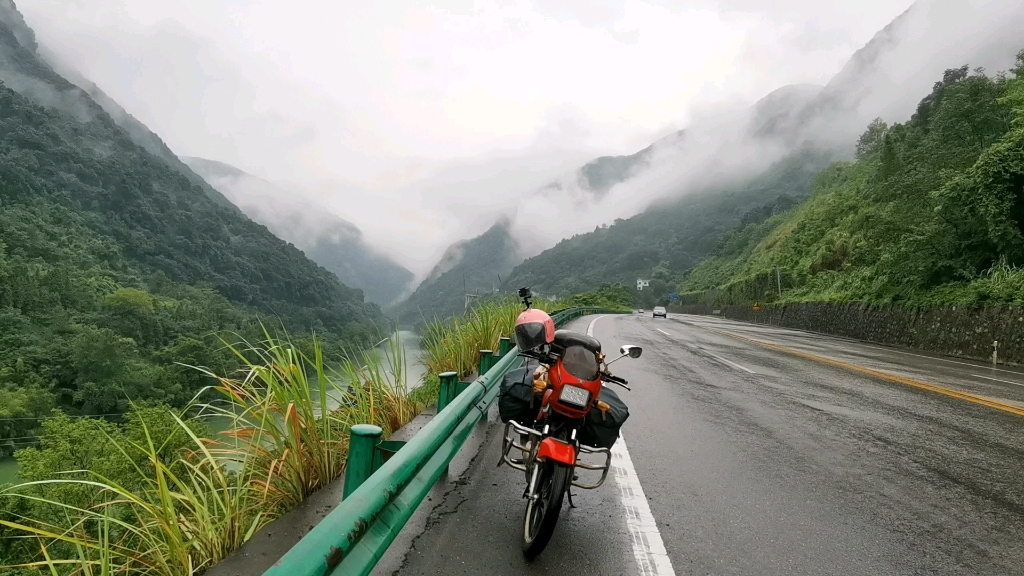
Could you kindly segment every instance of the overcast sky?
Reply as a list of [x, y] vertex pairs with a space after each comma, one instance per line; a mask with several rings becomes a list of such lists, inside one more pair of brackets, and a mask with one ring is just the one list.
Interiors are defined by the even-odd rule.
[[54, 48], [182, 154], [221, 160], [274, 179], [293, 179], [298, 169], [367, 186], [388, 186], [405, 181], [415, 163], [471, 158], [493, 152], [547, 146], [625, 153], [646, 145], [656, 132], [685, 125], [695, 100], [755, 99], [781, 85], [797, 82], [824, 83], [853, 52], [911, 3], [907, 0], [824, 1], [820, 0], [631, 1], [541, 0], [532, 2], [418, 1], [202, 0], [21, 0], [20, 6], [44, 43]]
[[[41, 40], [161, 136], [177, 154], [221, 160], [272, 181], [299, 183], [324, 194], [347, 198], [348, 216], [375, 238], [387, 238], [387, 223], [368, 208], [367, 191], [389, 202], [392, 217], [406, 203], [408, 224], [417, 235], [443, 224], [444, 213], [423, 214], [413, 181], [442, 173], [460, 179], [456, 166], [485, 166], [492, 179], [517, 166], [530, 165], [529, 173], [546, 175], [597, 155], [635, 152], [666, 132], [686, 126], [696, 111], [713, 102], [752, 102], [785, 83], [825, 83], [858, 47], [911, 4], [911, 0], [776, 0], [625, 0], [445, 1], [183, 0], [18, 0], [19, 7]], [[435, 234], [426, 240], [435, 254], [453, 235]], [[528, 174], [509, 175], [513, 185], [533, 185]]]

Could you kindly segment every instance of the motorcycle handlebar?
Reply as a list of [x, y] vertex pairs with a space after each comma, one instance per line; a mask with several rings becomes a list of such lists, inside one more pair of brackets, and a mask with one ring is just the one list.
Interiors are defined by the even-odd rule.
[[618, 385], [626, 389], [631, 391], [631, 389], [628, 385], [628, 381], [623, 378], [618, 377], [608, 373], [602, 373], [601, 376], [604, 381], [613, 383]]

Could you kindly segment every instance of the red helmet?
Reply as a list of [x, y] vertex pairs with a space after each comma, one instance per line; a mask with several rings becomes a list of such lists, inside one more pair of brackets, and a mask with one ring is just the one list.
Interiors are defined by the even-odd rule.
[[520, 314], [515, 323], [515, 337], [518, 348], [523, 351], [530, 350], [554, 341], [555, 327], [553, 320], [548, 314], [541, 310], [531, 308]]

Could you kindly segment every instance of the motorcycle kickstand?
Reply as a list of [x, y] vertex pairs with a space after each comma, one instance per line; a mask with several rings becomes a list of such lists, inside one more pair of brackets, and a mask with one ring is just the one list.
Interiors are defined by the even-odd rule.
[[568, 501], [571, 509], [576, 507], [573, 501], [572, 493], [571, 488], [571, 484], [567, 490]]

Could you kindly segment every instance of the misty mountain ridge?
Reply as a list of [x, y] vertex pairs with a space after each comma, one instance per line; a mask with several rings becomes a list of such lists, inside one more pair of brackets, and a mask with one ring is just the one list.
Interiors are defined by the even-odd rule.
[[[45, 219], [61, 217], [79, 223], [75, 229], [111, 246], [110, 262], [117, 262], [121, 270], [137, 270], [125, 281], [131, 289], [145, 290], [198, 288], [212, 291], [249, 315], [257, 310], [281, 319], [286, 325], [302, 330], [319, 327], [325, 332], [363, 338], [381, 316], [378, 306], [364, 304], [362, 292], [342, 284], [336, 277], [244, 215], [169, 152], [161, 140], [108, 98], [104, 101], [116, 114], [112, 115], [85, 90], [63, 77], [45, 60], [32, 32], [11, 0], [0, 0], [0, 169], [0, 209], [36, 211], [40, 229], [46, 228]], [[104, 290], [118, 290], [117, 281], [98, 284]], [[9, 236], [8, 245], [21, 239]], [[40, 255], [42, 265], [52, 264]], [[67, 249], [82, 248], [72, 242]]]
[[332, 213], [314, 201], [222, 162], [192, 157], [183, 157], [182, 161], [242, 210], [247, 216], [264, 225], [277, 236], [301, 249], [308, 257], [335, 274], [345, 284], [361, 289], [369, 300], [383, 306], [391, 305], [410, 290], [414, 276], [411, 272], [367, 244], [360, 229], [355, 225]]
[[945, 70], [919, 102], [914, 113], [896, 123], [873, 122], [857, 141], [856, 161], [833, 164], [817, 178], [813, 195], [795, 209], [746, 221], [726, 236], [711, 255], [679, 280], [677, 291], [685, 302], [719, 306], [759, 302], [852, 302], [929, 309], [953, 306], [999, 309], [1024, 302], [1021, 282], [1024, 260], [1024, 49], [1024, 36], [1019, 41], [1016, 65], [1004, 74], [987, 74], [965, 65]]
[[537, 191], [542, 196], [570, 192], [573, 183], [580, 191], [589, 192], [593, 200], [600, 201], [612, 187], [628, 180], [648, 167], [657, 154], [676, 151], [685, 140], [685, 130], [680, 130], [662, 138], [634, 154], [614, 156], [602, 156], [588, 162], [574, 172], [571, 177], [556, 180]]
[[[959, 0], [918, 0], [872, 37], [867, 44], [855, 52], [837, 74], [814, 95], [809, 88], [805, 99], [793, 99], [788, 106], [773, 106], [774, 120], [755, 122], [755, 132], [762, 136], [772, 136], [793, 144], [812, 140], [852, 149], [852, 143], [868, 123], [877, 116], [892, 122], [907, 117], [915, 110], [921, 93], [927, 92], [944, 70], [965, 64], [990, 70], [1007, 70], [1012, 66], [1024, 20], [1024, 4], [1007, 0], [989, 2], [982, 6], [970, 6]], [[784, 87], [773, 94], [793, 87]]]
[[509, 221], [503, 219], [479, 236], [455, 243], [446, 250], [440, 261], [409, 297], [390, 311], [405, 325], [415, 324], [425, 319], [442, 318], [461, 313], [465, 309], [467, 294], [471, 297], [485, 296], [496, 291], [504, 279], [522, 258], [518, 245], [512, 235]]
[[74, 116], [80, 121], [87, 122], [104, 113], [128, 134], [132, 141], [163, 161], [175, 171], [187, 177], [191, 183], [200, 187], [213, 200], [224, 207], [233, 208], [230, 202], [181, 162], [159, 137], [131, 115], [93, 83], [62, 61], [51, 51], [37, 43], [35, 35], [11, 0], [0, 0], [0, 19], [5, 25], [0, 35], [9, 35], [5, 42], [0, 42], [0, 78], [6, 86], [42, 105], [59, 109]]
[[[695, 245], [679, 244], [687, 256], [675, 259], [674, 265], [693, 266], [749, 211], [774, 204], [782, 195], [798, 199], [808, 195], [814, 174], [833, 160], [852, 158], [857, 137], [875, 116], [901, 118], [916, 108], [919, 97], [945, 69], [965, 62], [997, 70], [1011, 67], [1020, 30], [1024, 30], [1024, 5], [1006, 1], [989, 3], [981, 10], [953, 0], [920, 0], [872, 37], [825, 86], [791, 84], [774, 90], [737, 117], [698, 118], [692, 126], [673, 135], [676, 139], [658, 155], [648, 149], [629, 156], [603, 157], [585, 164], [574, 175], [554, 182], [534, 196], [550, 202], [532, 206], [530, 197], [510, 216], [512, 233], [526, 255], [541, 253], [554, 244], [567, 253], [586, 245], [607, 226], [595, 220], [605, 214], [608, 229], [626, 225], [632, 213], [635, 244], [642, 246], [667, 233], [677, 240], [697, 229], [691, 219], [706, 219], [708, 240]], [[614, 274], [590, 273], [588, 282], [571, 286], [559, 285], [556, 268], [542, 272], [544, 258], [536, 257], [518, 267], [504, 288], [530, 282], [550, 290], [587, 290], [600, 281], [629, 281], [632, 274], [649, 275], [657, 261]], [[524, 245], [523, 239], [536, 240], [536, 215], [547, 211], [568, 222], [590, 221], [596, 232], [575, 235], [572, 243], [553, 241], [546, 246]], [[770, 174], [784, 166], [796, 167], [790, 178], [778, 178]], [[657, 218], [658, 212], [674, 214], [674, 219]], [[949, 38], [968, 40], [950, 43]], [[658, 232], [653, 226], [669, 227]]]

